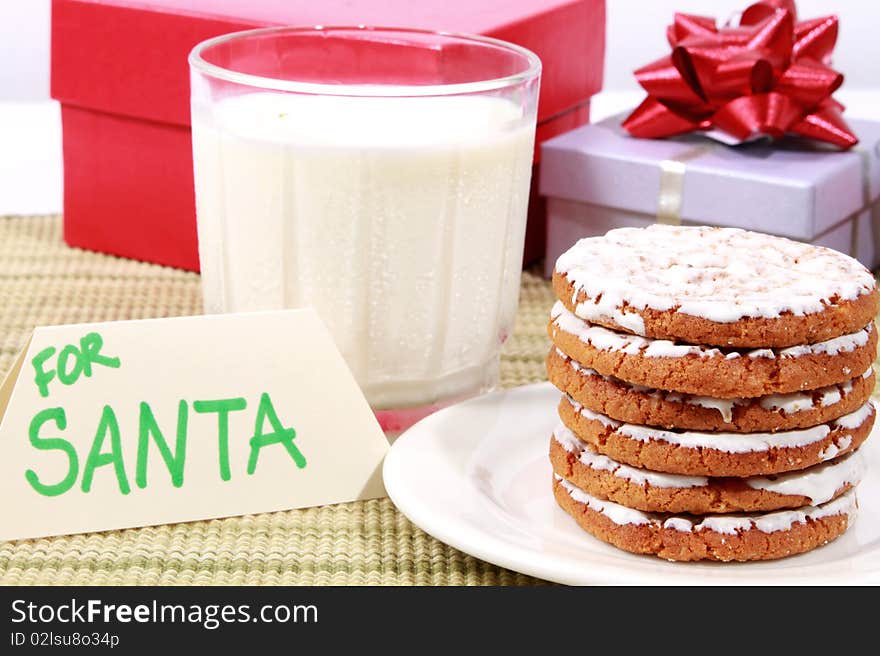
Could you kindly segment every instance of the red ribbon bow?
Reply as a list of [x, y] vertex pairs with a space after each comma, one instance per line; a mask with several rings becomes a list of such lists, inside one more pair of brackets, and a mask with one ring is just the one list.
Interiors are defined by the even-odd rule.
[[649, 95], [622, 125], [633, 137], [660, 138], [700, 130], [718, 129], [742, 141], [761, 134], [779, 138], [789, 133], [824, 141], [847, 149], [859, 140], [840, 115], [844, 107], [830, 96], [843, 83], [843, 75], [827, 66], [837, 38], [838, 22], [836, 15], [797, 22], [794, 0], [763, 0], [748, 7], [742, 14], [738, 26], [717, 27], [714, 18], [677, 13], [666, 33], [673, 53], [635, 71], [636, 78]]

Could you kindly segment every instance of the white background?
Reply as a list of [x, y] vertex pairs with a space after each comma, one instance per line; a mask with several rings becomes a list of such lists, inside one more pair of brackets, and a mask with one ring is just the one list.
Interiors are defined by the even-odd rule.
[[[0, 0], [0, 213], [32, 213], [61, 211], [60, 131], [56, 107], [49, 101], [49, 44], [50, 0]], [[712, 15], [722, 20], [747, 6], [749, 0], [607, 0], [608, 8], [605, 91], [597, 98], [593, 108], [594, 117], [599, 118], [631, 105], [641, 97], [632, 75], [632, 70], [668, 52], [664, 29], [675, 11]], [[850, 116], [880, 116], [880, 3], [876, 0], [799, 0], [798, 7], [801, 19], [836, 13], [841, 19], [840, 35], [834, 57], [834, 66], [845, 72], [846, 82], [838, 97], [850, 106]]]

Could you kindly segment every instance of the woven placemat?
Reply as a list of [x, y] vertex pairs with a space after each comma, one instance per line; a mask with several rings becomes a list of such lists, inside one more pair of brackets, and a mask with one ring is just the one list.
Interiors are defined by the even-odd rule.
[[[542, 581], [485, 563], [438, 542], [414, 526], [386, 499], [317, 508], [76, 536], [0, 543], [0, 584], [133, 584], [280, 584], [529, 585]], [[6, 372], [33, 327], [42, 325], [200, 314], [201, 308], [199, 278], [196, 274], [69, 248], [62, 241], [60, 216], [0, 217], [0, 377]], [[523, 273], [517, 329], [503, 350], [500, 381], [507, 387], [545, 379], [543, 362], [548, 345], [544, 327], [553, 296], [548, 284], [536, 274]]]

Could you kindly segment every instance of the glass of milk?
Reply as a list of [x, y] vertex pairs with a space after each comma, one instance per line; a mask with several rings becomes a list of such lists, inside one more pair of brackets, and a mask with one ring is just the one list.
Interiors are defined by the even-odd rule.
[[485, 392], [497, 384], [500, 347], [513, 330], [518, 299], [541, 63], [534, 54], [518, 46], [488, 38], [405, 29], [316, 27], [258, 29], [204, 41], [190, 53], [193, 147], [200, 256], [205, 312], [237, 312], [313, 306], [323, 319], [384, 428], [391, 433], [451, 401]]

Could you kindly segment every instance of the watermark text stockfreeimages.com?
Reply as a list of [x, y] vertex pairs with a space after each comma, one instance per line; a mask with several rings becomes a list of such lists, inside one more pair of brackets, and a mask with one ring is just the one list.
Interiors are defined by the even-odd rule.
[[151, 602], [134, 604], [120, 603], [107, 603], [99, 599], [90, 599], [82, 601], [75, 599], [54, 603], [37, 603], [17, 598], [11, 602], [11, 623], [16, 624], [26, 623], [31, 626], [46, 624], [89, 624], [102, 623], [106, 625], [135, 623], [150, 624], [190, 624], [199, 625], [208, 630], [215, 630], [224, 624], [243, 623], [318, 623], [318, 607], [312, 604], [267, 604], [256, 606], [244, 604], [161, 603], [155, 600]]

